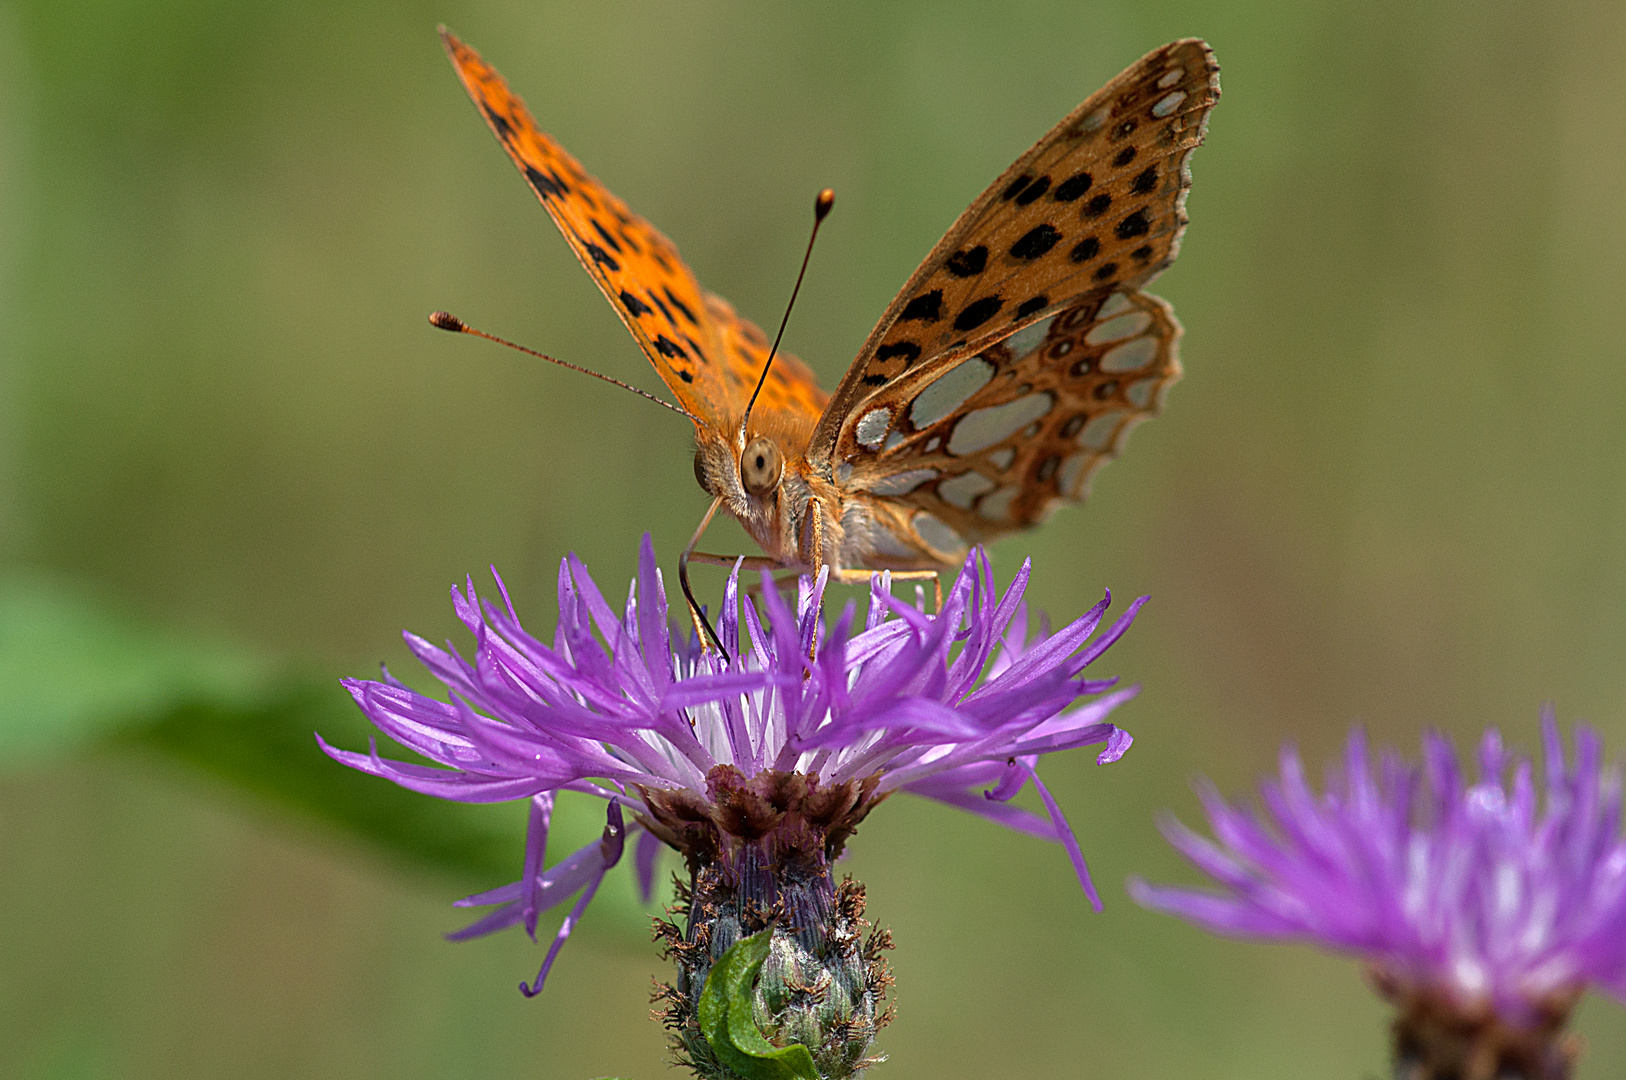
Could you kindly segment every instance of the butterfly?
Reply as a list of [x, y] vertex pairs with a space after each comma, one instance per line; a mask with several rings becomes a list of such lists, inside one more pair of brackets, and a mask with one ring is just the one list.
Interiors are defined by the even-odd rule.
[[498, 72], [443, 28], [444, 45], [467, 91], [570, 245], [695, 426], [694, 475], [713, 501], [679, 565], [687, 594], [687, 560], [733, 565], [737, 559], [693, 550], [719, 507], [736, 517], [766, 554], [744, 560], [748, 568], [830, 573], [836, 580], [866, 581], [872, 570], [889, 569], [898, 577], [928, 577], [961, 561], [968, 546], [1036, 525], [1065, 502], [1083, 499], [1095, 470], [1118, 453], [1132, 427], [1156, 413], [1181, 372], [1176, 346], [1182, 331], [1168, 303], [1141, 290], [1175, 258], [1184, 228], [1189, 154], [1201, 141], [1219, 92], [1217, 63], [1205, 41], [1185, 38], [1152, 51], [1087, 99], [1013, 164], [961, 215], [892, 301], [831, 395], [796, 357], [774, 352], [760, 329], [700, 285], [671, 242], [606, 189], [538, 125]]

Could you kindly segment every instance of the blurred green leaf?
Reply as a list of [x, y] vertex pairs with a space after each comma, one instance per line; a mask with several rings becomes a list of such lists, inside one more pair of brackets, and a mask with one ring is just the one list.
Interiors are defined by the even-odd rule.
[[[15, 574], [0, 581], [0, 761], [6, 769], [42, 764], [95, 745], [140, 746], [188, 764], [291, 815], [324, 823], [403, 864], [444, 874], [480, 890], [514, 879], [522, 862], [525, 814], [513, 805], [470, 805], [429, 798], [336, 764], [318, 749], [315, 732], [347, 748], [365, 748], [374, 732], [335, 676], [276, 672], [273, 663], [227, 644], [174, 634], [124, 613], [91, 590], [68, 580]], [[567, 794], [556, 808], [550, 847], [554, 859], [596, 839], [604, 827], [602, 801]], [[646, 929], [647, 916], [631, 884], [603, 890], [597, 906], [622, 928]], [[385, 746], [380, 752], [403, 757], [401, 749]]]
[[336, 678], [290, 677], [275, 691], [252, 703], [238, 704], [223, 700], [186, 702], [147, 723], [127, 729], [121, 740], [155, 749], [213, 775], [280, 808], [333, 825], [407, 863], [449, 873], [485, 887], [516, 875], [522, 856], [523, 816], [502, 805], [473, 806], [429, 798], [339, 765], [321, 752], [312, 734], [317, 731], [341, 745], [365, 747], [371, 730]]
[[[432, 798], [342, 766], [321, 752], [313, 735], [318, 732], [333, 745], [362, 749], [376, 733], [335, 678], [289, 678], [278, 692], [246, 707], [205, 701], [186, 704], [153, 721], [127, 731], [123, 738], [190, 764], [295, 815], [330, 825], [403, 864], [451, 875], [458, 883], [480, 891], [515, 880], [523, 862], [526, 813], [517, 803], [473, 805]], [[604, 826], [604, 802], [568, 791], [559, 796], [550, 832], [549, 863], [600, 837]], [[594, 900], [595, 922], [612, 924], [620, 932], [646, 936], [649, 917], [629, 869], [615, 874]], [[409, 759], [415, 756], [387, 742], [379, 747], [381, 755]]]
[[234, 648], [159, 631], [123, 614], [84, 587], [59, 578], [17, 572], [0, 580], [0, 769], [13, 769], [77, 750], [102, 734], [198, 701], [243, 704], [257, 697], [268, 684], [269, 666]]

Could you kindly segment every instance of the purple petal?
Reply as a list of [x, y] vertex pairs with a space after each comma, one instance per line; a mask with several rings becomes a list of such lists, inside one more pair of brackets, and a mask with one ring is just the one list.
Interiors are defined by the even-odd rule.
[[1094, 887], [1083, 855], [1070, 825], [1047, 788], [1038, 777], [1037, 772], [1032, 772], [1032, 780], [1048, 810], [1057, 835], [1066, 849], [1082, 889], [1096, 911], [1103, 911], [1103, 905]]

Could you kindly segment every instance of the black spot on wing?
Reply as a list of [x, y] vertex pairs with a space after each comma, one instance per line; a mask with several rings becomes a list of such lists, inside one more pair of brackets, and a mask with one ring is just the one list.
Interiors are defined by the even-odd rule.
[[695, 317], [690, 308], [674, 295], [669, 287], [663, 286], [662, 290], [667, 301], [692, 325], [698, 325]]
[[678, 369], [677, 373], [682, 380], [686, 383], [693, 383], [694, 379], [692, 372], [685, 369]]
[[634, 294], [628, 290], [623, 289], [619, 294], [619, 299], [622, 305], [632, 316], [637, 317], [652, 313], [654, 309], [650, 307]]
[[614, 251], [618, 254], [622, 252], [622, 244], [601, 224], [597, 220], [593, 220], [592, 223], [594, 228], [610, 249]]
[[965, 307], [955, 319], [954, 328], [960, 331], [969, 331], [984, 324], [996, 314], [1003, 304], [1003, 300], [997, 296], [990, 296], [975, 301]]
[[1100, 243], [1096, 237], [1091, 236], [1084, 239], [1074, 246], [1070, 254], [1070, 259], [1074, 262], [1083, 262], [1095, 257], [1100, 251]]
[[483, 110], [499, 137], [505, 142], [510, 141], [515, 132], [515, 128], [508, 116], [489, 107], [483, 106]]
[[864, 384], [877, 387], [883, 386], [889, 381], [887, 376], [879, 374], [866, 375], [862, 380]]
[[1128, 119], [1119, 124], [1114, 130], [1112, 134], [1113, 141], [1117, 141], [1129, 136], [1136, 128], [1138, 122], [1133, 119]]
[[1095, 218], [1104, 214], [1111, 204], [1111, 196], [1105, 193], [1101, 193], [1090, 199], [1083, 209], [1083, 216], [1087, 218]]
[[685, 356], [682, 346], [662, 334], [657, 334], [654, 343], [656, 349], [660, 354], [669, 358], [676, 358]]
[[1014, 180], [1001, 195], [1001, 201], [1008, 201], [1018, 196], [1033, 179], [1032, 174], [1024, 174]]
[[1062, 234], [1049, 224], [1041, 223], [1018, 239], [1009, 250], [1010, 255], [1016, 258], [1029, 261], [1039, 258], [1051, 250], [1062, 238]]
[[1115, 157], [1112, 164], [1117, 167], [1122, 167], [1130, 163], [1135, 157], [1137, 152], [1137, 148], [1133, 146], [1128, 146], [1119, 152]]
[[943, 296], [942, 290], [938, 289], [915, 297], [907, 304], [899, 316], [900, 321], [906, 320], [932, 322], [939, 320], [942, 315], [941, 308]]
[[1039, 198], [1051, 187], [1051, 179], [1047, 176], [1041, 176], [1023, 189], [1015, 198], [1016, 205], [1027, 206]]
[[1145, 235], [1149, 232], [1150, 224], [1144, 207], [1127, 216], [1116, 225], [1115, 233], [1119, 239], [1126, 240], [1139, 236]]
[[1099, 281], [1104, 281], [1112, 277], [1116, 274], [1118, 267], [1115, 262], [1108, 262], [1097, 269], [1094, 274], [1094, 278]]
[[1151, 258], [1154, 249], [1149, 245], [1143, 244], [1131, 253], [1132, 257], [1139, 261], [1145, 262]]
[[1133, 182], [1131, 188], [1133, 194], [1149, 194], [1155, 189], [1158, 177], [1156, 165], [1152, 165], [1139, 174]]
[[525, 165], [524, 171], [528, 181], [539, 194], [545, 197], [557, 197], [568, 194], [570, 190], [566, 184], [555, 175], [542, 171], [531, 165]]
[[652, 291], [648, 294], [660, 310], [666, 322], [676, 330], [677, 323], [665, 301], [663, 301], [659, 295]]
[[613, 272], [620, 270], [620, 264], [609, 252], [597, 244], [590, 242], [584, 242], [584, 246], [593, 261]]
[[1050, 303], [1045, 295], [1037, 295], [1025, 301], [1016, 308], [1014, 318], [1020, 320], [1043, 309]]
[[1093, 183], [1093, 178], [1089, 172], [1080, 172], [1057, 186], [1052, 196], [1053, 200], [1060, 202], [1069, 202], [1074, 201], [1083, 195]]
[[970, 249], [958, 251], [945, 262], [945, 267], [954, 277], [965, 278], [981, 273], [986, 268], [988, 249], [983, 244]]
[[877, 350], [875, 357], [877, 361], [886, 361], [901, 357], [904, 361], [906, 367], [921, 355], [921, 346], [909, 340], [881, 345]]

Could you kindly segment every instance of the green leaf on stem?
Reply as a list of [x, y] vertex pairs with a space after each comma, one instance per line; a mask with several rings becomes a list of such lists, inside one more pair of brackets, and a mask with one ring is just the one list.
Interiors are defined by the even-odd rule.
[[702, 992], [698, 1013], [701, 1030], [718, 1061], [745, 1080], [820, 1080], [810, 1049], [801, 1043], [776, 1048], [764, 1036], [754, 1021], [752, 999], [757, 976], [769, 954], [772, 940], [772, 928], [742, 939], [723, 953], [711, 969]]

